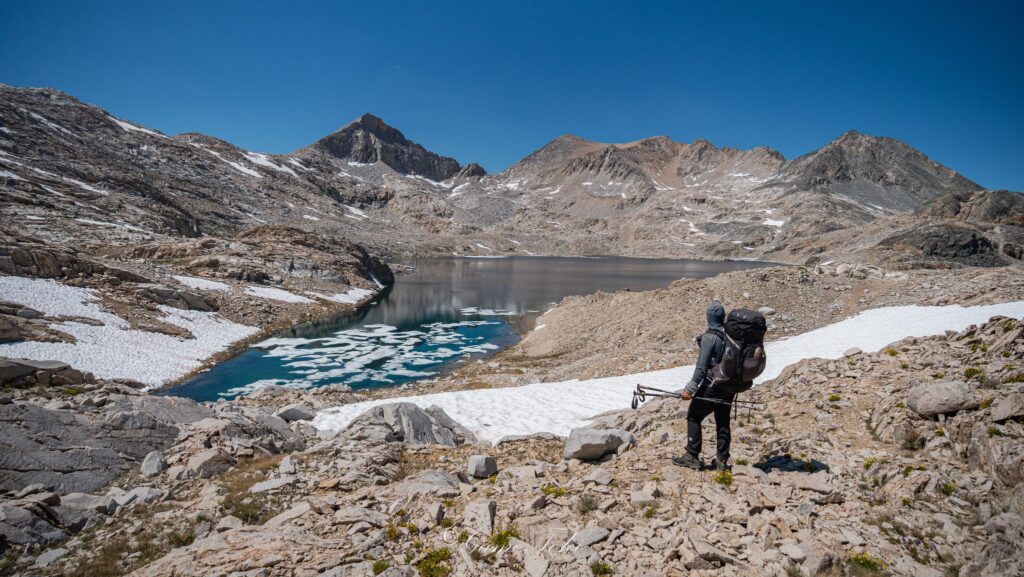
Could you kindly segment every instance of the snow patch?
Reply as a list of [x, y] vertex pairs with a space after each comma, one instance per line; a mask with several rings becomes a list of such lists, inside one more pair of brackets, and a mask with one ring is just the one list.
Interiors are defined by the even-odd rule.
[[766, 226], [778, 227], [782, 227], [785, 223], [785, 221], [781, 220], [765, 219], [762, 224]]
[[310, 299], [285, 290], [270, 287], [256, 286], [250, 286], [245, 289], [245, 293], [257, 297], [284, 302], [295, 303], [309, 303], [314, 302]]
[[291, 169], [287, 167], [279, 165], [271, 161], [267, 155], [261, 153], [251, 152], [247, 152], [243, 154], [247, 159], [255, 164], [269, 168], [278, 172], [286, 173], [297, 178], [297, 174]]
[[73, 316], [90, 318], [104, 322], [102, 327], [71, 321], [48, 323], [52, 328], [74, 336], [76, 343], [47, 343], [31, 341], [0, 344], [0, 356], [41, 360], [59, 360], [104, 379], [127, 378], [155, 386], [174, 380], [201, 366], [203, 360], [225, 349], [232, 343], [257, 332], [256, 328], [234, 323], [223, 318], [217, 313], [186, 311], [164, 306], [157, 307], [166, 315], [160, 321], [187, 329], [195, 338], [187, 339], [134, 329], [122, 318], [104, 310], [96, 290], [63, 285], [52, 280], [9, 276], [0, 276], [0, 291], [6, 299], [40, 310], [49, 316]]
[[127, 132], [139, 132], [166, 139], [167, 137], [154, 131], [131, 124], [120, 120], [111, 116], [110, 118], [120, 127]]
[[229, 291], [231, 286], [225, 283], [211, 280], [199, 277], [180, 275], [173, 275], [173, 278], [179, 282], [191, 288], [202, 290], [223, 291]]
[[73, 133], [67, 129], [57, 124], [34, 112], [30, 112], [31, 116], [51, 129], [57, 131], [63, 132], [69, 135], [73, 135]]

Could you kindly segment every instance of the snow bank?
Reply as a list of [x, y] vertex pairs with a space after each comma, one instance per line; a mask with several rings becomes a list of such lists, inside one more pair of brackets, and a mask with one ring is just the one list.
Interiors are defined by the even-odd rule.
[[187, 329], [196, 338], [188, 339], [134, 329], [123, 318], [103, 310], [99, 297], [94, 290], [68, 286], [49, 280], [0, 275], [0, 293], [6, 299], [40, 310], [48, 316], [67, 316], [84, 317], [101, 321], [102, 327], [72, 321], [50, 323], [51, 327], [75, 337], [76, 343], [46, 343], [30, 341], [0, 344], [0, 356], [41, 360], [59, 360], [103, 378], [129, 378], [151, 385], [159, 385], [178, 378], [200, 366], [203, 360], [225, 349], [232, 343], [256, 332], [256, 328], [230, 322], [215, 313], [181, 310], [164, 306], [158, 307], [165, 315], [160, 321]]
[[355, 304], [368, 297], [376, 293], [372, 290], [354, 287], [344, 293], [338, 293], [331, 295], [317, 295], [331, 301], [346, 304]]
[[[539, 383], [518, 387], [450, 392], [364, 402], [328, 409], [318, 414], [312, 424], [321, 429], [342, 430], [358, 415], [375, 406], [398, 401], [412, 402], [424, 408], [437, 405], [483, 440], [494, 441], [506, 436], [546, 432], [565, 435], [573, 428], [586, 424], [593, 416], [607, 411], [628, 408], [635, 385], [639, 383], [666, 388], [682, 388], [694, 370], [692, 365], [652, 372], [582, 381], [573, 380], [556, 383]], [[840, 358], [845, 350], [856, 347], [869, 351], [878, 350], [890, 343], [906, 337], [936, 335], [948, 330], [961, 330], [972, 324], [981, 323], [996, 315], [1024, 318], [1024, 300], [996, 305], [969, 307], [954, 305], [938, 307], [906, 306], [872, 309], [840, 322], [800, 335], [767, 344], [768, 365], [759, 382], [777, 377], [786, 366], [808, 358]]]
[[310, 299], [285, 290], [270, 287], [256, 286], [250, 286], [245, 289], [245, 293], [257, 297], [285, 302], [298, 303], [309, 303], [314, 302]]
[[230, 290], [230, 286], [226, 283], [198, 277], [179, 275], [172, 276], [179, 282], [189, 287], [202, 290], [225, 291]]

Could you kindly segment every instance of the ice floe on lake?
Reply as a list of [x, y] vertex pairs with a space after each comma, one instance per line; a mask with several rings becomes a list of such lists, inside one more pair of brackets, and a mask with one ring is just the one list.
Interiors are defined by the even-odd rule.
[[[607, 411], [628, 408], [633, 388], [639, 383], [666, 388], [682, 388], [692, 375], [693, 365], [623, 376], [550, 383], [538, 383], [517, 387], [449, 392], [362, 402], [329, 409], [319, 413], [312, 424], [320, 429], [341, 430], [357, 416], [372, 407], [392, 402], [407, 401], [425, 408], [434, 405], [441, 407], [455, 420], [468, 428], [482, 440], [496, 441], [505, 436], [547, 432], [565, 435], [573, 428], [584, 425], [596, 415]], [[906, 337], [936, 335], [948, 330], [960, 330], [998, 315], [1024, 318], [1024, 301], [992, 305], [969, 307], [954, 305], [936, 307], [914, 306], [889, 307], [869, 310], [842, 321], [800, 335], [767, 343], [768, 365], [758, 383], [777, 377], [785, 367], [807, 358], [840, 358], [847, 349], [855, 347], [868, 351], [878, 350], [888, 344]]]
[[487, 342], [486, 330], [503, 323], [483, 320], [468, 320], [459, 322], [440, 322], [427, 324], [416, 330], [400, 330], [392, 325], [374, 324], [338, 331], [327, 337], [313, 338], [288, 337], [270, 338], [252, 346], [262, 350], [263, 356], [278, 358], [285, 371], [219, 393], [225, 397], [247, 394], [269, 384], [296, 389], [308, 389], [338, 382], [354, 385], [382, 386], [433, 375], [438, 367], [462, 355], [486, 354], [498, 349], [497, 345]]

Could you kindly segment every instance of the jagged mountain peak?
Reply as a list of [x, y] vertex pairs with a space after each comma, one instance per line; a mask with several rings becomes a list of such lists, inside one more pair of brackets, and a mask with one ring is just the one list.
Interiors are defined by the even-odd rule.
[[401, 173], [419, 175], [437, 181], [445, 180], [459, 173], [462, 168], [455, 159], [439, 155], [406, 138], [402, 132], [384, 122], [381, 118], [369, 113], [365, 113], [340, 129], [321, 139], [302, 151], [315, 150], [343, 160], [370, 164], [380, 162]]

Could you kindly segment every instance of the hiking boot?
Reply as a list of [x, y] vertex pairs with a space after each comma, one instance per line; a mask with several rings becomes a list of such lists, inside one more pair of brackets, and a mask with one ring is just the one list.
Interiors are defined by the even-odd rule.
[[724, 471], [731, 470], [731, 468], [725, 460], [719, 460], [717, 457], [712, 459], [711, 463], [709, 468], [718, 471]]
[[672, 458], [672, 463], [677, 466], [685, 467], [700, 471], [704, 469], [703, 461], [687, 453], [684, 455]]

